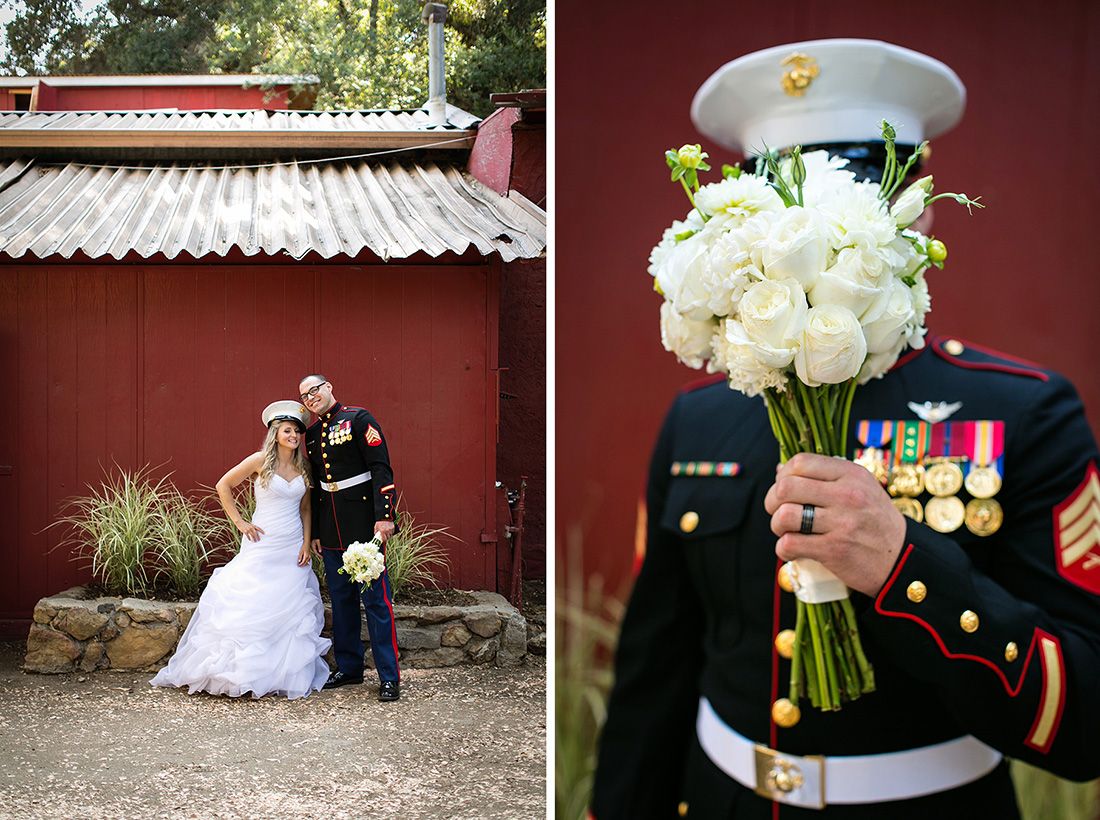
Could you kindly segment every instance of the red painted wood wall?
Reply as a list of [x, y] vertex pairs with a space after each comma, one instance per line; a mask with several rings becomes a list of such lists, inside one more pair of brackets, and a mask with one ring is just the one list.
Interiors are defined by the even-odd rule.
[[222, 473], [260, 445], [264, 432], [258, 414], [270, 401], [295, 397], [300, 376], [320, 370], [333, 382], [338, 400], [371, 408], [387, 434], [399, 491], [420, 521], [448, 526], [464, 542], [451, 548], [453, 587], [495, 589], [496, 546], [481, 539], [495, 529], [496, 363], [499, 269], [489, 265], [29, 265], [0, 266], [0, 365], [10, 392], [0, 407], [0, 518], [6, 523], [0, 534], [0, 625], [17, 632], [38, 599], [86, 579], [63, 551], [48, 552], [62, 537], [58, 530], [43, 532], [64, 500], [102, 478], [101, 467], [117, 463], [128, 468], [166, 463], [181, 490], [215, 483]]
[[[1095, 58], [1100, 52], [1100, 6], [1088, 0], [1052, 0], [1036, 8], [929, 0], [908, 12], [873, 1], [755, 5], [684, 1], [670, 14], [666, 3], [645, 2], [626, 15], [615, 5], [559, 0], [556, 9], [556, 281], [556, 524], [559, 585], [568, 564], [567, 539], [581, 546], [586, 573], [602, 575], [612, 591], [626, 587], [633, 555], [637, 505], [657, 427], [678, 387], [698, 376], [661, 349], [658, 332], [658, 301], [646, 272], [648, 254], [669, 222], [686, 212], [684, 193], [669, 183], [662, 151], [698, 140], [688, 110], [695, 90], [719, 65], [745, 53], [793, 41], [833, 37], [877, 37], [930, 54], [953, 67], [969, 89], [968, 111], [958, 129], [934, 141], [931, 168], [939, 189], [981, 194], [988, 209], [970, 218], [962, 208], [937, 204], [935, 232], [950, 248], [947, 270], [930, 277], [934, 308], [928, 320], [933, 332], [955, 334], [1038, 361], [1067, 374], [1080, 389], [1095, 430], [1100, 422], [1100, 321], [1100, 262], [1096, 250], [1095, 193], [1100, 187], [1094, 136], [1100, 132], [1100, 84], [1096, 83]], [[730, 158], [714, 145], [705, 145], [715, 169]]]
[[[288, 108], [288, 86], [278, 86], [271, 89], [218, 86], [203, 87], [185, 86], [53, 86], [46, 82], [40, 82], [37, 111], [137, 110], [164, 108], [174, 108], [182, 110], [243, 109], [284, 110]], [[14, 94], [5, 89], [0, 89], [0, 110], [15, 110]]]

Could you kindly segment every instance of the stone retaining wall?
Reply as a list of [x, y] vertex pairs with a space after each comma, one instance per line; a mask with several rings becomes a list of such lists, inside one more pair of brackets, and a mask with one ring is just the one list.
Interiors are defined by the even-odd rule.
[[[166, 664], [196, 608], [197, 603], [110, 597], [91, 598], [82, 586], [38, 601], [28, 639], [24, 667], [29, 672], [58, 673], [104, 669], [154, 671]], [[437, 667], [468, 663], [494, 663], [499, 666], [520, 665], [527, 651], [527, 626], [524, 617], [499, 594], [487, 592], [463, 593], [469, 602], [459, 606], [393, 605], [402, 666], [413, 668]], [[330, 635], [331, 613], [326, 603], [326, 635]], [[363, 639], [370, 645], [364, 621]]]

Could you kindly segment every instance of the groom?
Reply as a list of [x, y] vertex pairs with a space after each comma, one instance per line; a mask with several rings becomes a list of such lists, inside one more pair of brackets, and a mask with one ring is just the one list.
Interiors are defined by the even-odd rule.
[[[363, 682], [364, 661], [359, 602], [359, 584], [340, 572], [345, 548], [354, 541], [367, 542], [377, 533], [384, 542], [395, 532], [395, 489], [386, 443], [377, 420], [364, 408], [340, 405], [333, 397], [333, 387], [322, 374], [304, 376], [299, 385], [301, 401], [318, 419], [306, 432], [306, 445], [315, 484], [312, 497], [312, 549], [323, 558], [333, 614], [333, 643], [338, 668], [324, 685], [326, 689]], [[386, 571], [362, 593], [373, 657], [380, 679], [379, 700], [396, 701], [400, 697], [398, 654], [388, 575]]]

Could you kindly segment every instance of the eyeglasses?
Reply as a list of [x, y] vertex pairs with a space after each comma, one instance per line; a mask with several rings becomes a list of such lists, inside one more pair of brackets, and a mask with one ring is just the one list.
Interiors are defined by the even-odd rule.
[[321, 387], [328, 383], [326, 382], [322, 382], [308, 389], [307, 393], [302, 393], [299, 397], [302, 403], [304, 404], [311, 398], [317, 395]]

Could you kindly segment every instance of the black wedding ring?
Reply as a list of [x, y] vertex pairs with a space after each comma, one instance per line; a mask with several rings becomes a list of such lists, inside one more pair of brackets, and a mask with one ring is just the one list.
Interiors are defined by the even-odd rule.
[[803, 506], [800, 533], [806, 535], [812, 534], [815, 514], [815, 507], [811, 504], [804, 504]]

